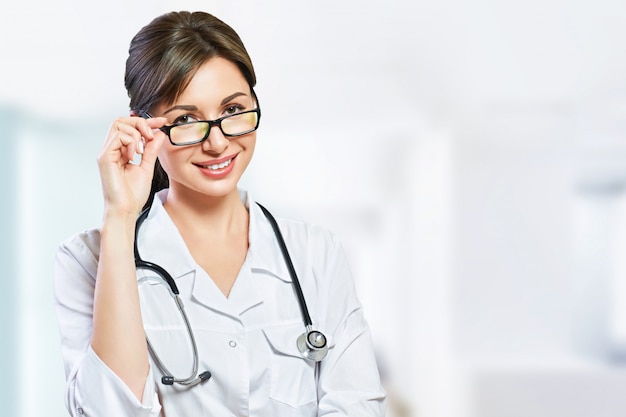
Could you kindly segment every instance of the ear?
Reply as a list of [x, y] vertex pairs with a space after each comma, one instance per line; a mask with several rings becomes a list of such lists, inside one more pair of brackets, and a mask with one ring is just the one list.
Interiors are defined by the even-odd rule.
[[130, 116], [133, 117], [138, 117], [139, 115], [137, 111], [131, 109], [129, 112]]

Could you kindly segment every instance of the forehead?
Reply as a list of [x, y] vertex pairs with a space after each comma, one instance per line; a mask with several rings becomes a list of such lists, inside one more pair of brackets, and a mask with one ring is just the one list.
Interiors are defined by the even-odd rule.
[[242, 92], [249, 96], [250, 88], [245, 78], [237, 65], [230, 61], [220, 57], [216, 57], [208, 60], [198, 67], [194, 74], [191, 77], [187, 85], [174, 101], [177, 102], [193, 99], [204, 98], [214, 98], [219, 100], [236, 92]]
[[242, 72], [236, 64], [226, 59], [219, 57], [213, 57], [202, 63], [190, 77], [187, 84], [179, 94], [172, 101], [164, 101], [153, 107], [152, 115], [163, 115], [165, 111], [177, 106], [193, 108], [207, 111], [206, 117], [209, 117], [209, 112], [221, 107], [224, 99], [236, 93], [244, 93], [238, 96], [239, 100], [252, 99], [252, 90]]

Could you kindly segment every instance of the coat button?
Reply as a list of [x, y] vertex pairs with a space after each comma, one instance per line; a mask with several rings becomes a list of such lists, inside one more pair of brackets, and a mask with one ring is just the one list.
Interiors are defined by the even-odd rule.
[[237, 343], [235, 341], [231, 340], [230, 342], [229, 340], [229, 346], [233, 348], [237, 346]]

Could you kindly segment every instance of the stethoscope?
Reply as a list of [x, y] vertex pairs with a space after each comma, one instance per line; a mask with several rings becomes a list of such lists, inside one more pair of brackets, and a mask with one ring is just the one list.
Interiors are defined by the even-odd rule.
[[[157, 366], [163, 375], [161, 382], [166, 385], [171, 385], [175, 383], [186, 386], [194, 386], [211, 378], [211, 374], [208, 370], [198, 374], [198, 368], [199, 362], [197, 346], [194, 334], [184, 308], [183, 303], [179, 296], [179, 290], [174, 280], [166, 270], [157, 264], [141, 259], [138, 249], [137, 243], [140, 226], [147, 217], [150, 209], [146, 209], [137, 218], [135, 231], [134, 250], [135, 264], [137, 269], [146, 269], [154, 272], [168, 284], [170, 294], [174, 300], [183, 319], [191, 342], [193, 354], [193, 369], [191, 375], [186, 378], [176, 378], [163, 363], [146, 334], [148, 348]], [[313, 329], [312, 323], [298, 278], [281, 232], [275, 219], [269, 211], [259, 203], [257, 203], [270, 223], [278, 242], [283, 257], [290, 274], [301, 312], [306, 331], [297, 338], [296, 344], [303, 357], [314, 362], [320, 362], [328, 353], [327, 339], [323, 333]]]

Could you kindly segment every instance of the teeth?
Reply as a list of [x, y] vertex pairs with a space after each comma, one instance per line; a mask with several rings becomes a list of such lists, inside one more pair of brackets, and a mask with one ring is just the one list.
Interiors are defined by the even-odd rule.
[[203, 166], [203, 168], [205, 168], [213, 170], [221, 169], [227, 167], [232, 161], [232, 159], [228, 159], [230, 160], [224, 161], [224, 162], [219, 164], [215, 164]]

